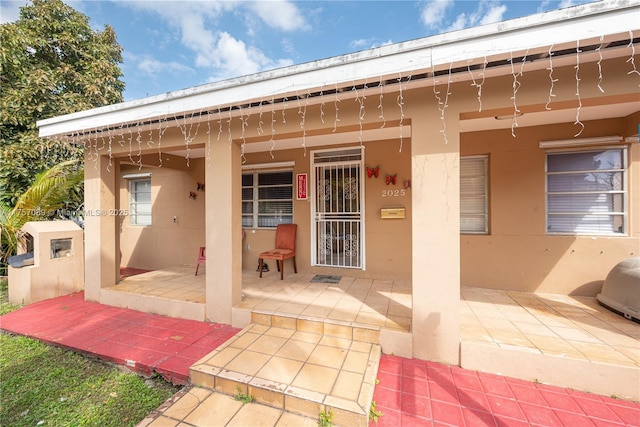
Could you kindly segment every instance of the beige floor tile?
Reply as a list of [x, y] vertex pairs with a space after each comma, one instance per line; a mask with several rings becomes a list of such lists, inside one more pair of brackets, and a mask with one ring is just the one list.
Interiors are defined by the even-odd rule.
[[148, 423], [146, 427], [176, 427], [180, 422], [164, 416], [160, 416], [154, 420], [149, 424]]
[[193, 387], [183, 396], [164, 411], [163, 415], [179, 420], [183, 420], [199, 406], [204, 401], [213, 393], [209, 390], [197, 387]]
[[556, 326], [551, 328], [557, 335], [566, 340], [571, 341], [575, 341], [597, 343], [600, 341], [597, 338], [590, 334], [577, 328], [561, 327]]
[[337, 369], [341, 368], [347, 354], [347, 350], [339, 348], [326, 346], [322, 345], [318, 345], [309, 357], [307, 362], [318, 365]]
[[243, 406], [236, 414], [226, 426], [227, 427], [270, 427], [275, 426], [282, 413], [282, 410], [256, 403], [250, 403]]
[[328, 315], [327, 317], [334, 320], [346, 321], [351, 322], [355, 321], [359, 313], [357, 310], [351, 310], [336, 308], [334, 308]]
[[343, 364], [342, 369], [344, 371], [348, 371], [356, 373], [363, 374], [366, 370], [369, 357], [369, 354], [351, 350], [348, 353]]
[[217, 393], [213, 393], [210, 397], [202, 402], [189, 416], [184, 419], [185, 422], [195, 426], [212, 426], [217, 425], [224, 426], [230, 421], [243, 406], [242, 402], [236, 400], [232, 397], [225, 394]]
[[366, 353], [368, 354], [371, 350], [371, 348], [372, 344], [368, 342], [358, 341], [353, 341], [351, 344], [350, 350], [353, 351]]
[[231, 371], [236, 372], [250, 376], [254, 376], [264, 365], [269, 360], [271, 356], [266, 354], [245, 350], [225, 366], [225, 369]]
[[320, 366], [307, 363], [302, 368], [294, 380], [292, 384], [295, 387], [313, 391], [327, 395], [331, 392], [339, 372], [339, 370], [323, 366]]
[[282, 416], [281, 416], [276, 425], [276, 427], [317, 427], [318, 423], [317, 419], [306, 417], [288, 412], [283, 412]]
[[349, 339], [325, 335], [321, 339], [319, 343], [320, 345], [338, 348], [343, 350], [347, 350], [351, 347], [352, 341]]
[[264, 332], [265, 335], [281, 338], [287, 339], [291, 337], [295, 332], [295, 330], [291, 328], [275, 327], [271, 327]]
[[274, 355], [287, 340], [288, 339], [275, 336], [267, 335], [262, 335], [250, 344], [247, 348], [249, 350], [270, 355]]
[[322, 335], [318, 334], [301, 331], [297, 331], [292, 335], [291, 340], [293, 340], [300, 341], [310, 343], [317, 344], [320, 340], [322, 337]]
[[246, 332], [241, 335], [236, 337], [232, 342], [230, 342], [229, 346], [242, 349], [246, 348], [257, 339], [263, 335], [251, 332]]
[[331, 393], [331, 396], [342, 398], [356, 402], [358, 401], [361, 386], [364, 375], [351, 372], [342, 371], [338, 377]]
[[231, 347], [227, 347], [221, 350], [208, 360], [206, 362], [207, 366], [208, 365], [219, 367], [224, 367], [240, 353], [242, 349]]
[[313, 350], [317, 345], [314, 343], [310, 343], [291, 339], [286, 342], [280, 349], [276, 354], [276, 356], [283, 357], [303, 362], [306, 361]]
[[299, 361], [276, 356], [272, 358], [260, 369], [256, 375], [256, 377], [265, 379], [279, 383], [289, 385], [293, 380], [300, 370], [304, 363]]

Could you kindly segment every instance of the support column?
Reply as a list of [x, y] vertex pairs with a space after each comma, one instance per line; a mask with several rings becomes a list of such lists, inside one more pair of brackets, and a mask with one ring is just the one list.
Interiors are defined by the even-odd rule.
[[242, 243], [241, 234], [242, 230], [241, 197], [241, 162], [240, 149], [236, 144], [214, 143], [211, 146], [210, 162], [208, 159], [205, 173], [206, 185], [206, 258], [206, 320], [219, 323], [231, 324], [232, 307], [241, 302], [242, 284]]
[[119, 265], [117, 265], [117, 229], [116, 222], [119, 216], [113, 215], [116, 205], [116, 185], [117, 169], [112, 166], [108, 171], [109, 159], [101, 155], [97, 160], [85, 158], [84, 177], [85, 245], [85, 300], [100, 302], [100, 288], [115, 285], [117, 282]]
[[448, 144], [444, 143], [440, 130], [441, 122], [434, 120], [415, 120], [412, 124], [412, 228], [413, 232], [412, 247], [412, 282], [413, 312], [412, 317], [413, 357], [455, 365], [459, 365], [460, 331], [460, 249], [459, 228], [460, 224], [459, 191], [459, 138], [457, 122], [447, 123]]

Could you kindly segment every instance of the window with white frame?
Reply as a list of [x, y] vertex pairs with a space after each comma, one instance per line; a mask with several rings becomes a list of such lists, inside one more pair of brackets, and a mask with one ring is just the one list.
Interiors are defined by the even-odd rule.
[[151, 178], [146, 179], [131, 179], [129, 182], [130, 197], [129, 206], [129, 216], [131, 225], [140, 225], [147, 226], [152, 224], [151, 199]]
[[546, 220], [547, 234], [621, 235], [626, 233], [627, 213], [627, 201], [626, 178], [627, 168], [626, 149], [622, 147], [614, 147], [581, 151], [546, 152]]
[[460, 158], [460, 232], [471, 234], [484, 234], [488, 233], [488, 166], [488, 156], [469, 156]]
[[274, 228], [279, 224], [288, 224], [293, 223], [293, 171], [289, 170], [281, 171], [256, 171], [242, 173], [242, 228]]

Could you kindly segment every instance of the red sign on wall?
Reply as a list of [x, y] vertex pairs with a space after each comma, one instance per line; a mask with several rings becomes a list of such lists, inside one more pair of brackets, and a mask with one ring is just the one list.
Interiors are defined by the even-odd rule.
[[296, 174], [297, 190], [297, 199], [300, 200], [307, 200], [308, 196], [307, 195], [307, 175], [306, 173]]

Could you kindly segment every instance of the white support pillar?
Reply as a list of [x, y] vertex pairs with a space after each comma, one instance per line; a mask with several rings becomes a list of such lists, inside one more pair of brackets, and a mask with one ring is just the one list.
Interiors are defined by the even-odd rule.
[[455, 365], [459, 365], [460, 331], [460, 296], [459, 189], [459, 137], [456, 123], [447, 123], [448, 144], [444, 143], [440, 130], [441, 122], [434, 120], [415, 120], [412, 124], [412, 224], [413, 235], [412, 244], [412, 284], [413, 312], [412, 317], [413, 357]]
[[241, 192], [241, 159], [239, 147], [235, 144], [212, 143], [210, 158], [207, 162], [205, 174], [206, 184], [206, 279], [206, 320], [219, 323], [232, 324], [232, 307], [241, 302], [242, 285]]
[[113, 214], [116, 207], [116, 185], [117, 169], [112, 166], [109, 171], [109, 159], [101, 155], [97, 160], [85, 158], [84, 177], [85, 239], [85, 300], [99, 302], [101, 288], [114, 285], [117, 283], [119, 265], [117, 265], [117, 221], [119, 217]]

